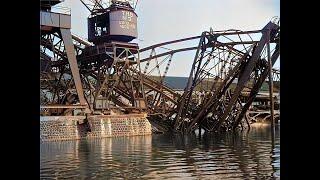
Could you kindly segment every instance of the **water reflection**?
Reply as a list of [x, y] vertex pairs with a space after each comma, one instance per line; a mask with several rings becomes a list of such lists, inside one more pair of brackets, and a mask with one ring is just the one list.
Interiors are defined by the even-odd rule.
[[40, 173], [42, 179], [70, 178], [75, 179], [133, 179], [137, 178], [144, 179], [214, 179], [267, 179], [280, 176], [280, 128], [276, 127], [274, 136], [272, 137], [270, 126], [257, 127], [251, 128], [250, 132], [240, 132], [234, 135], [226, 133], [224, 134], [210, 134], [204, 133], [201, 137], [196, 133], [187, 137], [171, 134], [160, 134], [150, 136], [124, 137], [75, 141], [55, 142], [43, 143], [40, 145], [41, 155], [41, 166]]

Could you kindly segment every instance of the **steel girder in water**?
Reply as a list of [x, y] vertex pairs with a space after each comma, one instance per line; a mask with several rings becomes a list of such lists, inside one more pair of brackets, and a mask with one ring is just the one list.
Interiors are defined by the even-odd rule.
[[[167, 55], [186, 50], [197, 49], [187, 85], [181, 97], [178, 97], [178, 105], [170, 110], [172, 111], [160, 116], [164, 119], [159, 124], [166, 122], [166, 124], [176, 131], [188, 133], [200, 126], [209, 131], [219, 130], [221, 126], [226, 129], [237, 128], [247, 109], [251, 104], [257, 92], [261, 87], [267, 75], [268, 64], [263, 56], [266, 56], [265, 47], [269, 42], [276, 46], [272, 54], [273, 64], [279, 58], [279, 26], [274, 23], [270, 22], [262, 30], [256, 31], [212, 32], [205, 32], [200, 36], [182, 39], [181, 41], [186, 41], [192, 39], [200, 38], [199, 46], [195, 48], [184, 48], [176, 50], [171, 50], [158, 55], [150, 53], [150, 57], [144, 58], [141, 62], [146, 62]], [[201, 104], [194, 103], [192, 97], [198, 92], [197, 87], [203, 83], [207, 74], [214, 81]], [[260, 40], [249, 40], [243, 41], [239, 35], [250, 35], [254, 33], [262, 33]], [[244, 102], [240, 100], [242, 91], [249, 88], [250, 94], [248, 101]], [[152, 50], [157, 47], [165, 45], [166, 43], [161, 44], [142, 49], [141, 51]], [[235, 35], [239, 36], [239, 41], [232, 41], [228, 36]], [[237, 80], [236, 86], [231, 89], [232, 83]], [[224, 42], [218, 39], [222, 37], [229, 40]], [[179, 42], [179, 40], [168, 42], [173, 43]], [[244, 49], [238, 47], [243, 45]], [[214, 68], [218, 69], [213, 73]], [[219, 60], [214, 63], [214, 59]], [[158, 122], [160, 118], [155, 118]]]
[[[226, 129], [238, 127], [256, 95], [268, 75], [268, 64], [264, 57], [266, 44], [271, 43], [276, 45], [271, 55], [272, 66], [279, 57], [279, 26], [270, 22], [264, 29], [255, 31], [240, 31], [236, 30], [204, 32], [202, 35], [158, 44], [138, 50], [134, 50], [129, 47], [113, 46], [107, 47], [89, 47], [93, 45], [73, 36], [73, 41], [76, 51], [84, 92], [92, 110], [108, 108], [112, 105], [129, 112], [133, 109], [148, 112], [151, 121], [167, 130], [173, 130], [188, 133], [200, 126], [208, 131], [214, 131], [222, 127]], [[168, 72], [175, 53], [197, 50], [186, 87], [181, 95], [165, 85], [164, 79]], [[48, 43], [48, 38], [42, 37], [42, 44], [44, 48], [53, 51], [58, 60], [51, 62], [50, 67], [58, 70], [54, 79], [63, 79], [62, 72], [70, 74], [66, 52], [58, 46], [58, 43]], [[157, 51], [165, 45], [188, 41], [200, 38], [198, 46], [171, 50]], [[86, 53], [86, 49], [94, 49], [92, 48], [104, 49], [105, 57], [98, 56], [94, 58]], [[201, 86], [205, 83], [209, 84], [200, 101], [195, 97], [202, 93]], [[244, 88], [250, 91], [249, 96], [246, 101], [240, 100]], [[100, 100], [108, 102], [106, 107], [98, 108], [95, 103]], [[47, 82], [47, 86], [63, 88], [63, 83], [56, 84]], [[255, 41], [251, 38], [252, 34], [262, 34], [261, 38]], [[48, 54], [42, 53], [43, 60], [48, 60]], [[72, 89], [76, 88], [70, 83], [66, 89]], [[140, 53], [144, 53], [148, 55], [140, 59]], [[158, 73], [158, 75], [152, 75], [152, 71]], [[164, 67], [161, 73], [160, 66]], [[154, 62], [154, 67], [149, 63]], [[243, 36], [251, 37], [245, 39]]]

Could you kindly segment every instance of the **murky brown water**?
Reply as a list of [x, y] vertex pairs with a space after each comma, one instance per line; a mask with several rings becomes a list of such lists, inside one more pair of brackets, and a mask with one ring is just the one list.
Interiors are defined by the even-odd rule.
[[280, 126], [276, 127], [275, 135], [272, 141], [270, 126], [262, 125], [253, 126], [249, 133], [243, 132], [236, 135], [226, 134], [215, 137], [203, 134], [200, 140], [197, 134], [187, 138], [183, 138], [176, 135], [159, 135], [132, 137], [124, 137], [79, 141], [71, 141], [42, 143], [40, 146], [41, 157], [40, 170], [41, 179], [153, 179], [263, 179], [273, 179], [273, 177], [279, 178], [280, 174]]

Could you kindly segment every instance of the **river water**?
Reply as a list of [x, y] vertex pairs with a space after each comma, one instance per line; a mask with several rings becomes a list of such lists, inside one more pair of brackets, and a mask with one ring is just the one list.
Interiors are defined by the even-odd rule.
[[200, 138], [198, 132], [194, 135], [187, 137], [182, 137], [178, 135], [164, 134], [155, 134], [148, 136], [124, 137], [75, 141], [51, 142], [45, 142], [40, 144], [40, 173], [41, 179], [185, 179], [280, 179], [280, 125], [276, 126], [274, 136], [272, 136], [270, 125], [262, 124], [254, 124], [249, 132], [240, 132], [235, 135], [230, 134], [210, 135], [203, 132]]

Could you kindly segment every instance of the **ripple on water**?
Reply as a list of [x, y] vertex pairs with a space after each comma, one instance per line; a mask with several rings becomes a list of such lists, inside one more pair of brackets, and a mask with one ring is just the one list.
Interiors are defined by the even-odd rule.
[[138, 137], [110, 138], [98, 140], [78, 141], [43, 143], [40, 146], [40, 171], [41, 179], [151, 179], [255, 179], [269, 179], [273, 176], [279, 178], [280, 174], [280, 154], [279, 133], [276, 133], [275, 141], [271, 141], [271, 134], [266, 127], [254, 129], [248, 133], [243, 133], [235, 139], [230, 136], [222, 137], [204, 136], [201, 142], [197, 139], [191, 139], [186, 145], [184, 139], [180, 139], [176, 136], [162, 135], [144, 136]]

